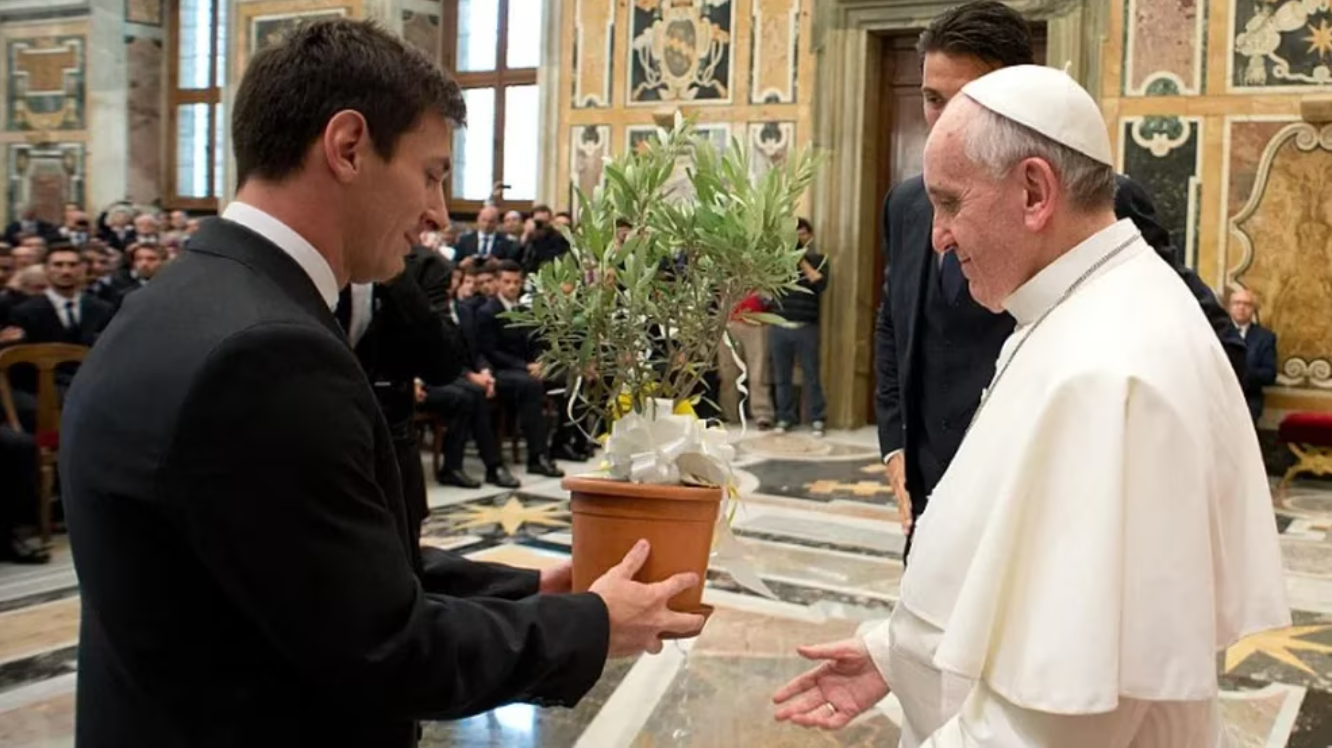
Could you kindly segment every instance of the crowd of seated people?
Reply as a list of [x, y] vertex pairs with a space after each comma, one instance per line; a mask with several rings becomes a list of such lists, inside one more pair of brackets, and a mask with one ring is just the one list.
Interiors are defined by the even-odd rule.
[[[525, 275], [569, 248], [553, 224], [569, 219], [538, 205], [529, 218], [514, 210], [502, 218], [495, 208], [483, 210], [473, 230], [455, 223], [426, 232], [414, 253], [443, 262], [442, 274], [418, 273], [416, 279], [454, 344], [442, 354], [461, 361], [461, 373], [447, 381], [420, 382], [416, 409], [437, 415], [447, 424], [440, 484], [470, 488], [481, 484], [462, 469], [466, 443], [475, 442], [489, 484], [512, 489], [520, 484], [504, 463], [499, 436], [507, 428], [525, 439], [528, 474], [555, 477], [564, 475], [553, 460], [586, 460], [592, 449], [583, 431], [566, 422], [563, 399], [547, 395], [561, 385], [544, 376], [536, 362], [538, 351], [524, 332], [509, 328], [501, 312], [519, 302]], [[200, 220], [180, 211], [139, 210], [126, 203], [110, 206], [93, 220], [78, 204], [69, 203], [58, 226], [25, 209], [5, 230], [0, 249], [0, 349], [20, 344], [65, 343], [91, 347], [125, 301], [146, 285], [185, 248]], [[37, 539], [36, 373], [16, 368], [9, 376], [20, 429], [0, 423], [0, 561], [39, 563], [49, 560], [49, 550]], [[57, 372], [57, 387], [61, 399], [78, 368], [73, 364]], [[375, 327], [365, 342], [398, 338], [374, 335]], [[430, 356], [406, 356], [402, 359], [430, 360]]]

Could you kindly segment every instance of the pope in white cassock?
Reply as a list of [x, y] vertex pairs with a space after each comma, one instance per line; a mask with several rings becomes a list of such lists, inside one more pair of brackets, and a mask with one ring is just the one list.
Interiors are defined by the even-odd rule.
[[929, 500], [891, 620], [859, 639], [800, 649], [803, 656], [823, 663], [778, 691], [778, 720], [837, 729], [893, 691], [903, 707], [903, 748], [974, 746], [1088, 748], [1212, 748], [1226, 744], [1217, 707], [1216, 653], [1241, 637], [1290, 623], [1268, 483], [1242, 392], [1224, 353], [1188, 290], [1127, 221], [1115, 221], [1112, 151], [1102, 115], [1089, 95], [1060, 70], [1037, 66], [1003, 67], [969, 84], [941, 116], [925, 147], [924, 178], [935, 212], [933, 243], [938, 252], [956, 251], [974, 299], [993, 311], [1007, 310], [1018, 322], [959, 452]]

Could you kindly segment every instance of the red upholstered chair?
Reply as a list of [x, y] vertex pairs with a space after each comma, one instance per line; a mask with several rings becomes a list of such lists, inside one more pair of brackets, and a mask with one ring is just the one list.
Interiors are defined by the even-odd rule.
[[49, 544], [51, 536], [51, 507], [60, 437], [60, 408], [59, 395], [55, 381], [55, 369], [65, 363], [82, 362], [88, 350], [84, 347], [66, 344], [53, 343], [20, 345], [0, 350], [0, 401], [7, 424], [17, 432], [24, 433], [16, 412], [9, 377], [10, 369], [17, 365], [30, 365], [37, 369], [37, 415], [35, 439], [38, 449], [38, 464], [33, 467], [40, 472], [39, 507], [39, 523], [43, 544]]
[[1288, 414], [1279, 425], [1278, 436], [1280, 441], [1286, 444], [1298, 460], [1285, 474], [1280, 487], [1283, 491], [1296, 476], [1303, 473], [1318, 475], [1332, 475], [1332, 412], [1301, 412]]

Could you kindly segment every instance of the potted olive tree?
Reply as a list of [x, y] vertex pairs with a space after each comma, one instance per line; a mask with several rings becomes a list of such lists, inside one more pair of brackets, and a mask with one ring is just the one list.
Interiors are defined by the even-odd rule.
[[[713, 366], [719, 351], [732, 347], [725, 333], [730, 312], [746, 295], [796, 292], [800, 254], [795, 237], [797, 203], [814, 178], [817, 159], [808, 151], [752, 179], [747, 155], [736, 143], [720, 151], [677, 114], [675, 126], [634, 151], [606, 163], [604, 184], [590, 196], [578, 192], [578, 224], [567, 233], [571, 250], [535, 273], [530, 306], [508, 313], [513, 321], [532, 328], [543, 343], [542, 367], [566, 379], [585, 423], [601, 432], [610, 424], [604, 443], [607, 459], [599, 475], [568, 478], [563, 485], [572, 493], [574, 586], [583, 590], [623, 557], [637, 539], [648, 538], [653, 551], [639, 578], [653, 582], [685, 570], [705, 574], [717, 525], [726, 526], [722, 503], [736, 498], [731, 466], [735, 453], [723, 428], [694, 417], [705, 373]], [[700, 587], [670, 601], [675, 610], [702, 611]], [[782, 324], [776, 316], [752, 312], [757, 322]]]

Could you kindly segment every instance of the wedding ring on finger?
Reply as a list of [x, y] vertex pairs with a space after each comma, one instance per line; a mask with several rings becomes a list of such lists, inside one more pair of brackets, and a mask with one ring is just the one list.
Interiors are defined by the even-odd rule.
[[824, 703], [824, 706], [828, 709], [830, 716], [837, 715], [838, 711], [837, 707], [830, 701]]

